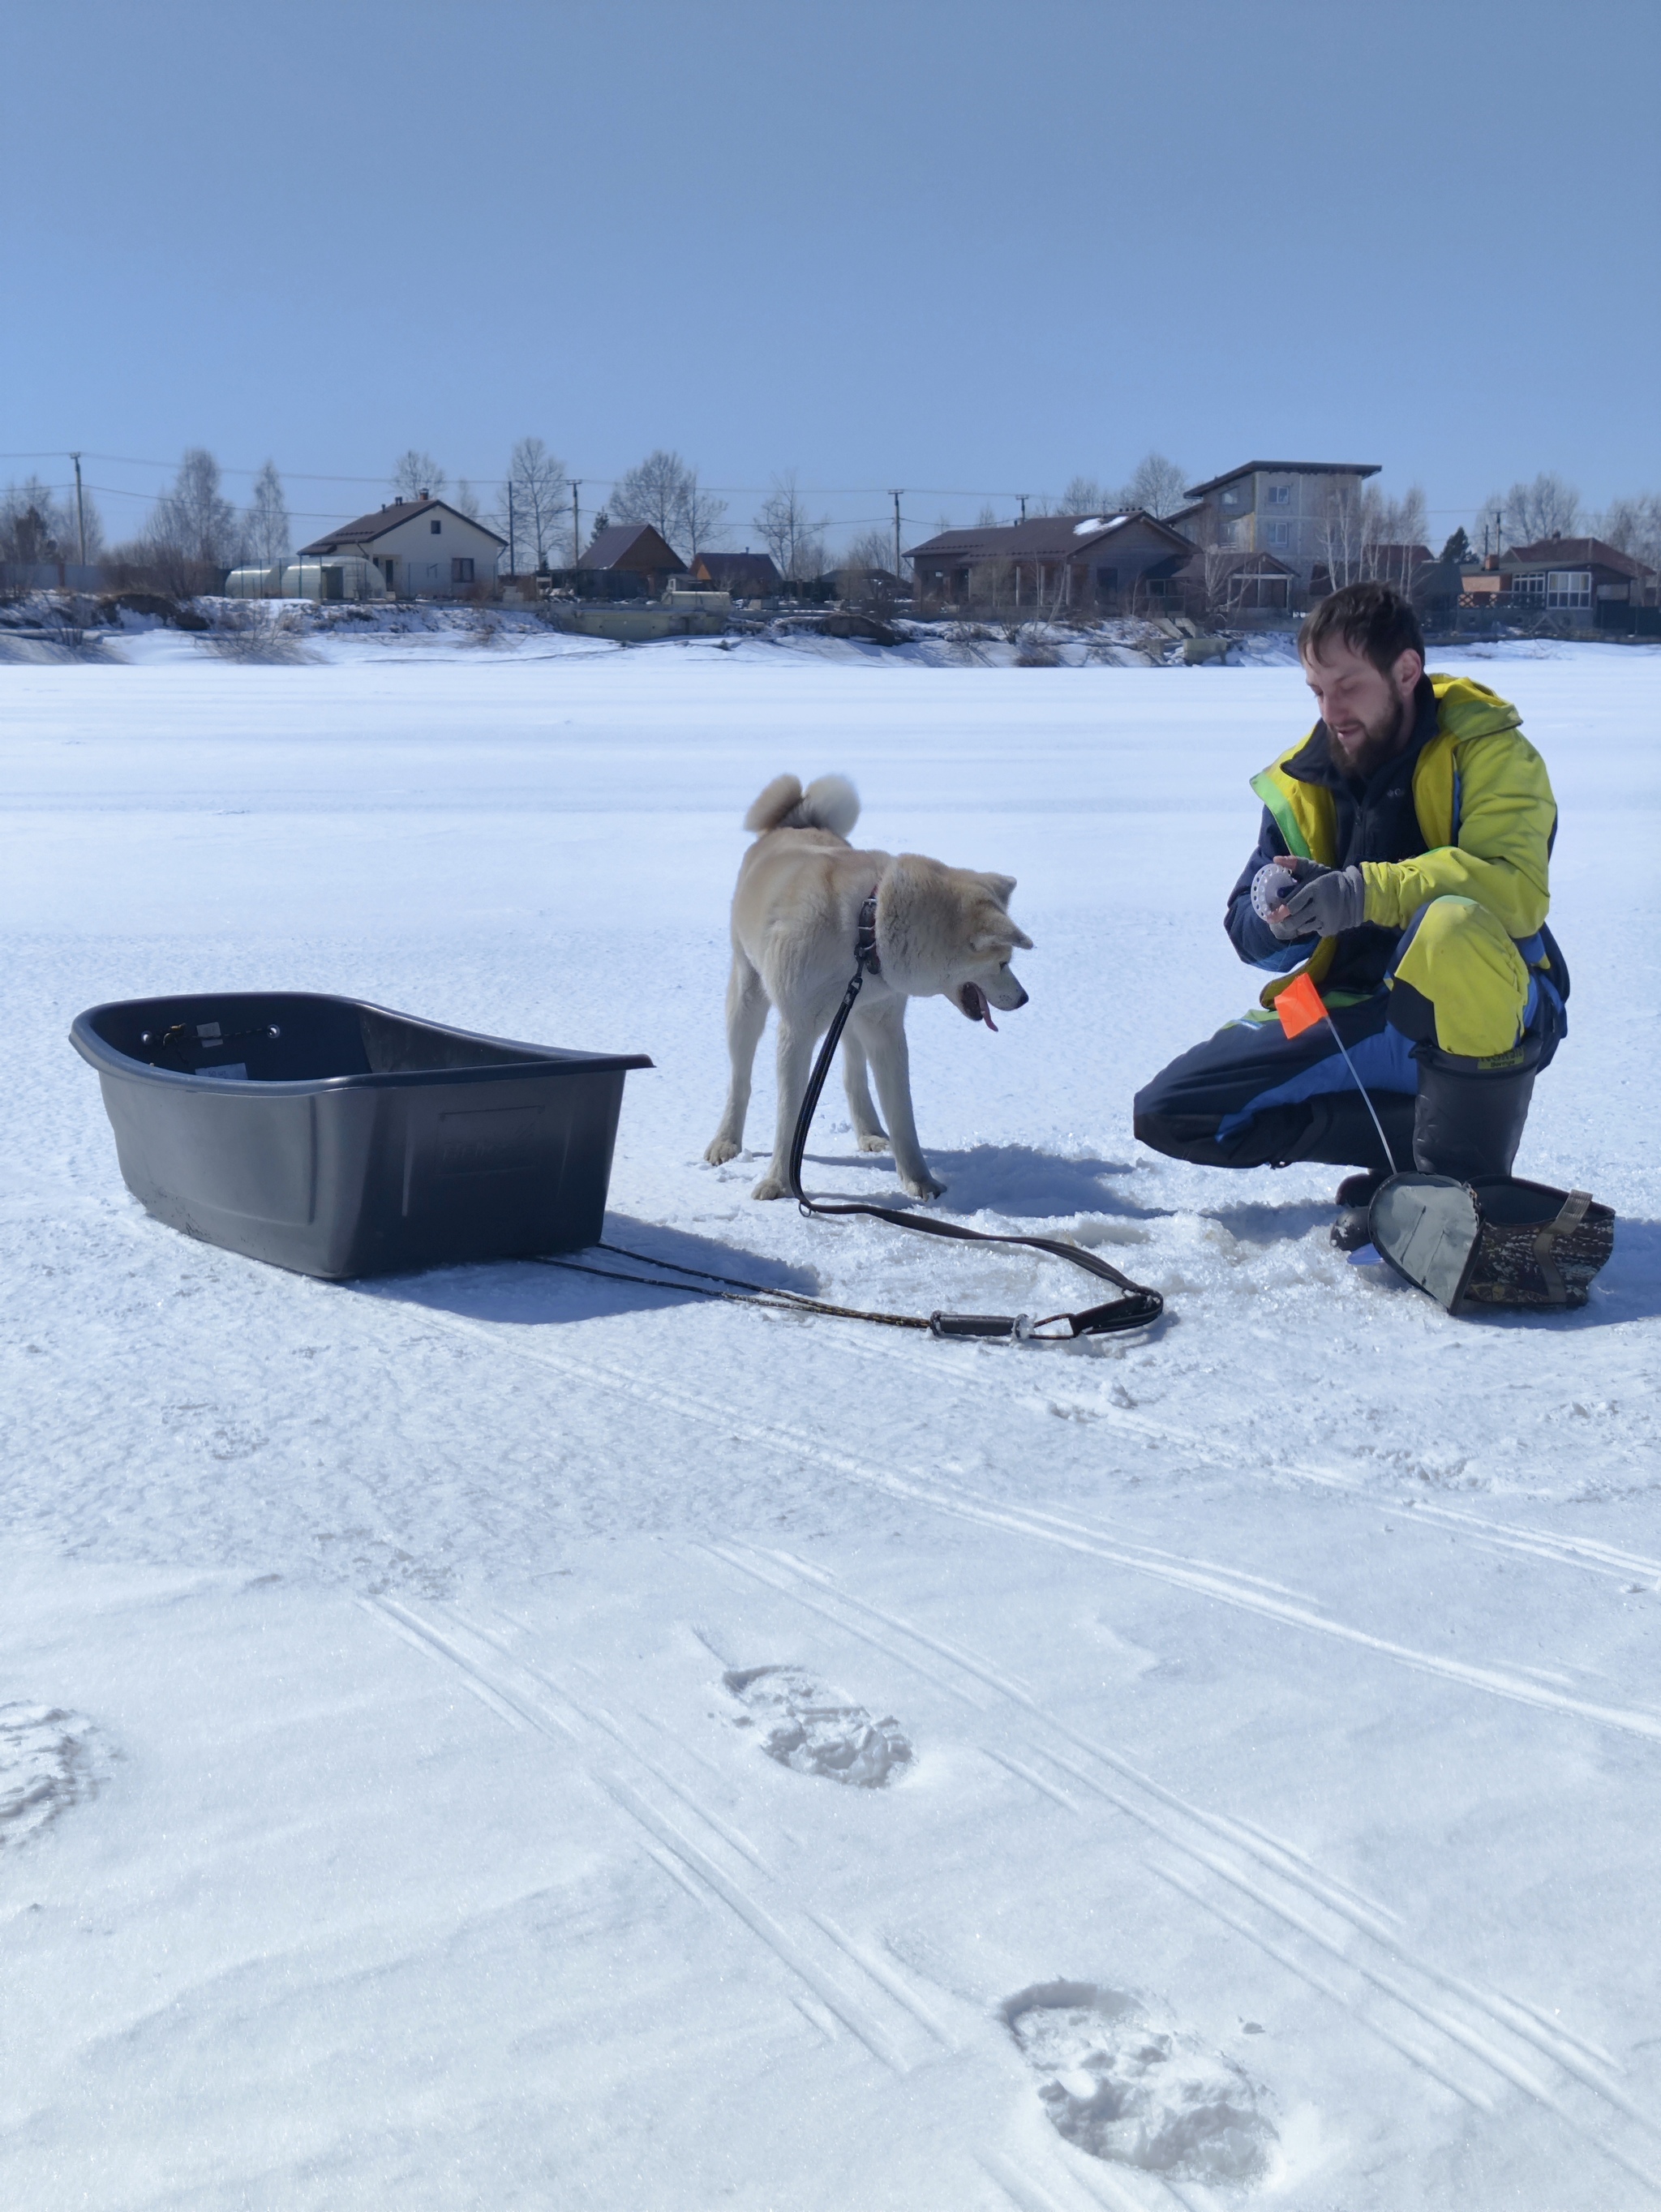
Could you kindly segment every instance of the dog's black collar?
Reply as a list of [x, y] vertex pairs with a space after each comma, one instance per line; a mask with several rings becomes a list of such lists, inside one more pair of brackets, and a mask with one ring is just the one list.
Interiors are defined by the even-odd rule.
[[880, 963], [877, 948], [876, 928], [877, 890], [873, 890], [861, 907], [856, 934], [856, 957], [861, 970], [873, 974], [880, 974]]

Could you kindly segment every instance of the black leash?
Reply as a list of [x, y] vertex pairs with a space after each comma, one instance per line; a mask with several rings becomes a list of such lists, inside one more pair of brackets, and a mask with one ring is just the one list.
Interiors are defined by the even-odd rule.
[[810, 1128], [832, 1060], [867, 972], [880, 973], [875, 933], [876, 893], [873, 893], [861, 912], [856, 945], [856, 966], [812, 1069], [794, 1128], [788, 1163], [788, 1189], [806, 1216], [865, 1215], [910, 1231], [945, 1239], [1032, 1249], [1062, 1260], [1115, 1285], [1123, 1295], [1092, 1308], [1031, 1321], [1026, 1316], [932, 1313], [926, 1321], [900, 1325], [927, 1326], [937, 1338], [1041, 1339], [1043, 1332], [1074, 1338], [1145, 1328], [1162, 1315], [1163, 1299], [1159, 1293], [1134, 1282], [1098, 1255], [1076, 1244], [1040, 1237], [990, 1233], [882, 1206], [852, 1200], [820, 1201], [807, 1198], [801, 1187], [801, 1168]]

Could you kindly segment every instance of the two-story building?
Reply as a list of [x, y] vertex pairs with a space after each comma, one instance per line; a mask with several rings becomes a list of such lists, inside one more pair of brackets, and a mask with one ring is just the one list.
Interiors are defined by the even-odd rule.
[[1050, 515], [1009, 526], [947, 530], [910, 550], [918, 611], [947, 605], [1029, 609], [1036, 615], [1068, 612], [1114, 613], [1144, 611], [1147, 597], [1143, 579], [1155, 568], [1165, 574], [1193, 554], [1193, 541], [1141, 509], [1108, 515]]
[[388, 593], [404, 597], [462, 598], [494, 585], [499, 557], [508, 541], [480, 522], [423, 491], [414, 500], [399, 500], [331, 531], [298, 550], [300, 562], [350, 556], [368, 557], [384, 578]]
[[1256, 460], [1187, 489], [1184, 496], [1191, 503], [1170, 518], [1195, 544], [1272, 554], [1290, 569], [1305, 592], [1311, 590], [1315, 568], [1330, 560], [1335, 514], [1347, 506], [1353, 510], [1364, 480], [1379, 472], [1379, 465]]

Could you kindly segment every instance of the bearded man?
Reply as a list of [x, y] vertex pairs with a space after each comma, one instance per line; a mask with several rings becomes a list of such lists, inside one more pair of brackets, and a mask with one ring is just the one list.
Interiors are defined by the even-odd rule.
[[1195, 1163], [1237, 1169], [1311, 1160], [1359, 1168], [1339, 1186], [1333, 1242], [1349, 1250], [1367, 1242], [1366, 1207], [1389, 1168], [1372, 1118], [1324, 1023], [1288, 1040], [1274, 1012], [1274, 998], [1300, 972], [1313, 978], [1376, 1108], [1397, 1166], [1471, 1180], [1510, 1175], [1537, 1073], [1567, 1031], [1567, 970], [1546, 922], [1556, 807], [1543, 762], [1522, 734], [1517, 709], [1482, 685], [1462, 678], [1425, 674], [1423, 635], [1410, 602], [1393, 587], [1369, 581], [1342, 587], [1309, 613], [1298, 636], [1300, 663], [1321, 716], [1311, 733], [1252, 781], [1264, 807], [1258, 844], [1230, 896], [1224, 926], [1242, 959], [1277, 972], [1254, 1010], [1167, 1066], [1135, 1099], [1135, 1133], [1154, 1150]]

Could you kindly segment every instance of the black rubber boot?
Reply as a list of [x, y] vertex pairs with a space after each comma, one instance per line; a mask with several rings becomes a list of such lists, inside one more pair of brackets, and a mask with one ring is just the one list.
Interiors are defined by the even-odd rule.
[[1384, 1171], [1379, 1171], [1348, 1176], [1340, 1185], [1335, 1197], [1338, 1212], [1329, 1231], [1331, 1243], [1340, 1251], [1349, 1252], [1361, 1249], [1372, 1241], [1368, 1214], [1372, 1198], [1388, 1178]]
[[1483, 1178], [1509, 1176], [1527, 1117], [1535, 1078], [1534, 1054], [1529, 1054], [1521, 1065], [1499, 1068], [1421, 1046], [1413, 1144], [1414, 1164], [1421, 1173], [1442, 1175], [1470, 1183]]

